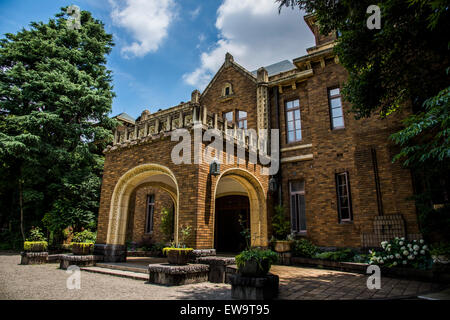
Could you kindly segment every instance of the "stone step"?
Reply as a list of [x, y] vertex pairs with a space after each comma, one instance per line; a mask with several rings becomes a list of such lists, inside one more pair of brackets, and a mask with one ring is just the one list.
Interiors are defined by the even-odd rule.
[[95, 273], [103, 274], [120, 277], [133, 279], [135, 280], [148, 281], [149, 279], [149, 275], [141, 272], [134, 272], [122, 270], [105, 268], [106, 267], [100, 267], [94, 266], [96, 267], [81, 267], [80, 270]]
[[96, 263], [96, 267], [118, 270], [127, 271], [138, 273], [148, 274], [148, 266], [140, 265], [131, 265], [129, 264], [125, 265], [121, 263]]

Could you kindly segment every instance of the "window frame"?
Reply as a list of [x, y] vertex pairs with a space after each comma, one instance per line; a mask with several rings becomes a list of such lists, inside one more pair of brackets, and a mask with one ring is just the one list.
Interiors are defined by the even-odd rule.
[[[330, 125], [332, 131], [333, 130], [345, 129], [345, 120], [343, 108], [341, 90], [340, 86], [335, 86], [327, 88], [328, 103], [329, 105]], [[338, 109], [336, 108], [332, 108], [332, 100], [334, 99], [339, 99], [340, 103], [340, 107], [342, 115], [342, 117], [333, 117], [333, 109]], [[338, 119], [336, 118], [342, 118], [342, 121], [343, 125], [341, 126], [334, 126], [334, 119]], [[340, 92], [336, 95], [331, 95], [331, 91], [336, 89], [340, 90], [338, 91]]]
[[[337, 204], [338, 219], [339, 223], [348, 223], [353, 222], [353, 213], [352, 208], [351, 191], [350, 180], [348, 171], [343, 171], [345, 172], [339, 172], [335, 173], [336, 194]], [[342, 197], [340, 193], [339, 176], [341, 175], [345, 175], [347, 199], [348, 201], [348, 218], [342, 219], [342, 215], [341, 198]]]
[[[242, 129], [247, 130], [248, 122], [248, 112], [243, 110], [237, 110], [236, 114], [237, 120], [237, 124], [239, 129]], [[245, 112], [245, 117], [241, 118], [240, 117], [240, 112]], [[241, 122], [245, 122], [245, 126], [243, 127], [241, 127]]]
[[[307, 234], [306, 211], [306, 184], [305, 180], [290, 180], [289, 183], [289, 204], [290, 208], [291, 228], [291, 232], [295, 234]], [[304, 211], [305, 228], [301, 230], [301, 226], [300, 219], [301, 211], [297, 205], [296, 206], [297, 212], [294, 212], [294, 208], [292, 204], [292, 198], [295, 197], [297, 204], [297, 198], [301, 196], [303, 197]], [[294, 182], [303, 182], [303, 191], [292, 191], [292, 186]], [[294, 215], [295, 213], [296, 224], [294, 227]]]
[[[231, 110], [223, 112], [223, 117], [224, 121], [226, 118], [229, 124], [230, 123], [234, 124], [235, 122], [235, 110]], [[231, 119], [233, 120], [229, 121], [226, 116], [228, 114], [231, 113], [232, 115]]]
[[[145, 230], [145, 234], [149, 234], [153, 233], [154, 227], [154, 220], [155, 200], [155, 195], [153, 194], [149, 194], [147, 195], [146, 208], [146, 215]], [[153, 200], [152, 202], [149, 200]]]
[[[301, 118], [301, 111], [300, 100], [297, 96], [297, 98], [286, 100], [284, 103], [285, 113], [286, 135], [286, 143], [289, 144], [298, 142], [302, 141], [303, 138]], [[294, 107], [290, 109], [288, 109], [288, 104], [295, 101], [298, 101], [298, 107]], [[294, 140], [290, 141], [289, 139], [289, 135], [290, 131], [294, 133]], [[288, 120], [288, 115], [291, 111], [292, 112], [293, 121]], [[295, 111], [299, 110], [299, 119], [297, 120], [295, 117]], [[289, 122], [293, 122], [293, 130], [289, 131]], [[301, 121], [300, 122], [300, 128], [296, 127], [296, 121]], [[300, 138], [297, 138], [297, 133], [298, 129], [300, 132]]]

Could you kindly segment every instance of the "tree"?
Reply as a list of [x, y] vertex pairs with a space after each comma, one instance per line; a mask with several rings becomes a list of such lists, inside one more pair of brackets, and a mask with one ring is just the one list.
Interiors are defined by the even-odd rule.
[[[412, 110], [411, 115], [404, 120], [404, 128], [390, 137], [400, 147], [400, 151], [392, 160], [401, 161], [407, 167], [411, 168], [415, 179], [419, 211], [436, 214], [432, 204], [439, 203], [449, 203], [450, 177], [449, 81], [450, 33], [449, 0], [385, 0], [377, 2], [381, 13], [381, 29], [367, 29], [367, 20], [372, 13], [367, 13], [368, 7], [374, 3], [368, 0], [353, 1], [349, 0], [275, 0], [280, 4], [279, 11], [285, 6], [297, 7], [309, 13], [315, 13], [321, 32], [325, 34], [337, 30], [339, 35], [334, 49], [341, 63], [349, 73], [348, 80], [342, 91], [345, 99], [351, 103], [353, 112], [356, 118], [371, 117], [374, 113], [386, 118], [405, 108]], [[448, 207], [441, 221], [450, 221], [450, 211]], [[426, 201], [428, 210], [420, 210], [424, 205]]]
[[0, 41], [0, 147], [1, 172], [9, 177], [9, 182], [0, 184], [0, 200], [10, 218], [17, 215], [16, 203], [20, 204], [20, 211], [34, 223], [41, 220], [46, 213], [46, 225], [58, 232], [71, 224], [77, 232], [83, 227], [95, 223], [95, 216], [98, 207], [103, 160], [102, 151], [112, 139], [111, 130], [117, 123], [108, 117], [113, 99], [111, 71], [106, 69], [106, 58], [113, 46], [112, 35], [106, 33], [102, 22], [93, 18], [89, 12], [83, 10], [80, 15], [81, 29], [67, 28], [66, 8], [61, 8], [61, 12], [47, 22], [32, 22], [29, 29], [24, 28], [16, 34], [7, 34]]

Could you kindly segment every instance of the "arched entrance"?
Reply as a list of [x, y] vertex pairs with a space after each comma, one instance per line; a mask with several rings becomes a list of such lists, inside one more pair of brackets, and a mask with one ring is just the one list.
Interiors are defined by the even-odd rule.
[[178, 223], [179, 191], [177, 181], [172, 171], [167, 167], [156, 164], [145, 164], [134, 167], [124, 174], [118, 181], [114, 189], [111, 201], [110, 211], [108, 225], [107, 244], [122, 245], [125, 243], [130, 197], [135, 189], [142, 184], [147, 184], [156, 186], [166, 191], [172, 199], [174, 204], [175, 220], [175, 241], [178, 242]]
[[[229, 197], [242, 197], [235, 200], [246, 198], [249, 206], [248, 210], [250, 235], [250, 242], [251, 246], [268, 247], [267, 230], [267, 218], [266, 197], [264, 189], [259, 181], [253, 174], [246, 170], [238, 168], [233, 168], [224, 171], [217, 180], [214, 193], [215, 205], [215, 228], [214, 243], [216, 246], [225, 239], [231, 242], [236, 233], [235, 229], [226, 229], [230, 228], [229, 224], [237, 228], [234, 223], [228, 222], [222, 222], [227, 219], [222, 216], [222, 211], [228, 212], [230, 219], [236, 219], [236, 213], [230, 213], [234, 211], [238, 212], [245, 207], [243, 199], [241, 201], [241, 209], [238, 208], [238, 202], [233, 209], [233, 201], [228, 206], [223, 203]], [[220, 250], [220, 246], [215, 248]], [[220, 199], [225, 198], [225, 200]]]
[[242, 251], [246, 248], [246, 239], [242, 232], [245, 229], [250, 227], [250, 206], [248, 197], [241, 195], [228, 195], [216, 199], [215, 214], [215, 241], [214, 246], [218, 253], [234, 253]]

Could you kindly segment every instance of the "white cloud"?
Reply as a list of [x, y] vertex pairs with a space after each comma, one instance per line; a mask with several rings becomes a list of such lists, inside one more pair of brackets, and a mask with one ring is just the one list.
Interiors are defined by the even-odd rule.
[[197, 8], [189, 12], [190, 15], [192, 20], [195, 20], [199, 14], [201, 10], [201, 6], [198, 6]]
[[174, 0], [126, 0], [119, 5], [115, 0], [108, 0], [112, 6], [111, 17], [115, 25], [122, 27], [128, 30], [134, 40], [131, 44], [128, 44], [121, 49], [121, 53], [126, 57], [130, 57], [134, 56], [141, 57], [148, 53], [157, 51], [161, 44], [168, 34], [168, 29], [176, 14], [176, 5]]
[[252, 0], [224, 0], [217, 12], [216, 28], [219, 32], [219, 39], [212, 49], [201, 53], [200, 59], [201, 65], [190, 73], [183, 75], [184, 82], [204, 90], [204, 88], [223, 63], [226, 52], [230, 52], [234, 57], [235, 61], [251, 71], [264, 66], [286, 59], [291, 60], [307, 53], [305, 49], [314, 45], [314, 37], [304, 21], [302, 13], [297, 9], [284, 8], [278, 15], [278, 5], [272, 0], [259, 0], [257, 4]]

